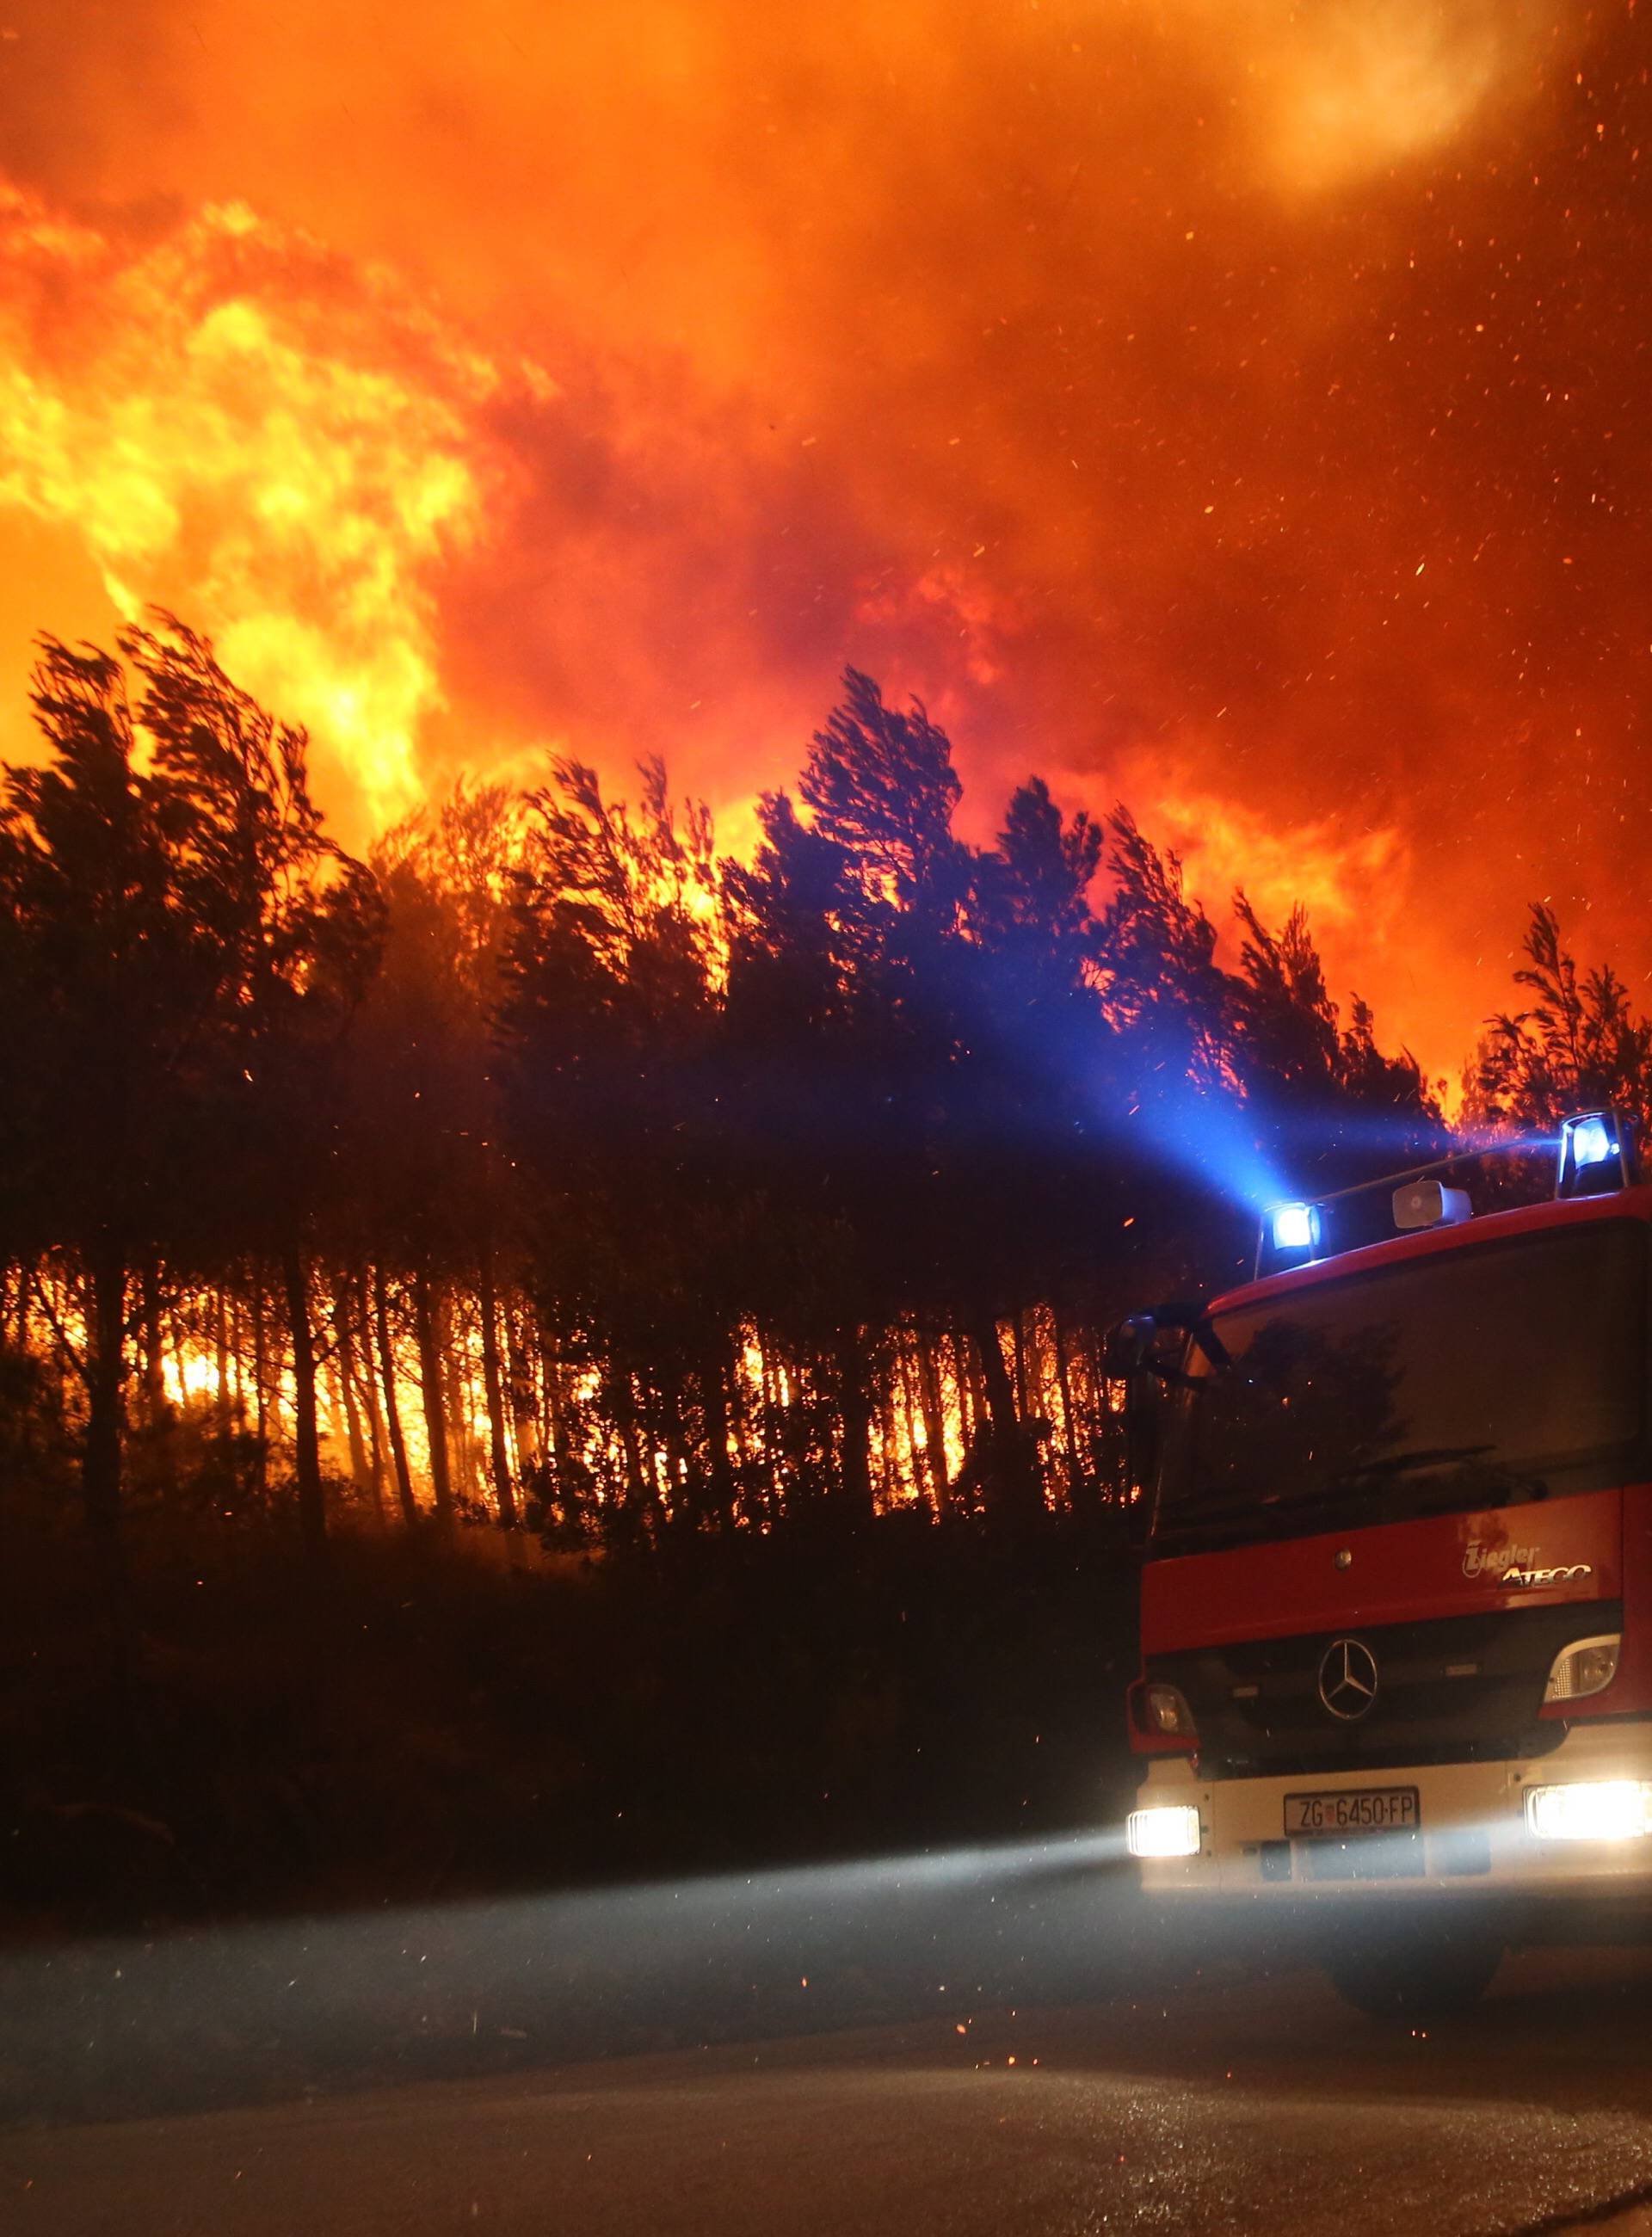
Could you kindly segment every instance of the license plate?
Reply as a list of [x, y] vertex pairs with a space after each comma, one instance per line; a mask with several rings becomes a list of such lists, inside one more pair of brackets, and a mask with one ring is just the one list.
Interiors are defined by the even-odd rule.
[[1284, 1831], [1287, 1837], [1298, 1838], [1413, 1830], [1420, 1824], [1419, 1794], [1415, 1787], [1292, 1793], [1284, 1798]]

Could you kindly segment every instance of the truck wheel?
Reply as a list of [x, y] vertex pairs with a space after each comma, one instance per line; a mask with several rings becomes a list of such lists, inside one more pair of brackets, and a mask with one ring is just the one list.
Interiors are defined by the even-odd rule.
[[1322, 1966], [1345, 2001], [1370, 2016], [1413, 2023], [1466, 2010], [1480, 1999], [1497, 1971], [1505, 1946], [1500, 1934], [1470, 1922], [1415, 1922], [1378, 1927], [1350, 1918], [1332, 1945], [1320, 1950]]

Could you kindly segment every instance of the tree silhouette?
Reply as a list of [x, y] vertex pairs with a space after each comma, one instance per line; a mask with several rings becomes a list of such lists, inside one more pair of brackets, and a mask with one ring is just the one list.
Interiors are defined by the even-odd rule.
[[[623, 1456], [622, 1526], [632, 1534], [655, 1526], [664, 1506], [657, 1454], [691, 1510], [728, 1520], [732, 1494], [726, 1436], [720, 1433], [732, 1310], [720, 1286], [733, 1241], [725, 1216], [728, 1152], [706, 1067], [717, 1012], [712, 933], [717, 889], [709, 818], [691, 805], [679, 824], [657, 763], [646, 766], [638, 809], [609, 801], [590, 769], [564, 762], [552, 785], [530, 795], [500, 1019], [506, 1039], [506, 1091], [518, 1158], [534, 1187], [532, 1287], [563, 1368], [597, 1376]], [[552, 1422], [566, 1462], [564, 1422]]]
[[311, 1552], [319, 1553], [327, 1532], [315, 1387], [321, 1340], [315, 1323], [314, 1262], [329, 1215], [348, 1189], [340, 1170], [339, 1046], [348, 1018], [374, 967], [380, 918], [372, 875], [327, 837], [308, 789], [305, 731], [271, 716], [225, 676], [207, 640], [164, 615], [155, 629], [126, 631], [120, 647], [142, 683], [139, 713], [162, 779], [189, 811], [189, 840], [177, 868], [179, 905], [209, 947], [215, 965], [212, 1039], [218, 1133], [208, 1166], [221, 1241], [231, 1237], [275, 1267], [285, 1304], [294, 1376], [294, 1458], [301, 1527]]
[[9, 1028], [31, 1053], [27, 1074], [9, 1102], [11, 1132], [30, 1183], [34, 1250], [69, 1252], [85, 1287], [83, 1343], [63, 1343], [87, 1388], [83, 1473], [88, 1511], [107, 1535], [118, 1519], [130, 1283], [142, 1270], [145, 1321], [157, 1313], [158, 1269], [221, 1271], [244, 1251], [267, 1257], [280, 1269], [294, 1344], [297, 1475], [304, 1528], [313, 1545], [324, 1533], [308, 1273], [309, 1235], [327, 1189], [332, 1141], [327, 1059], [349, 1001], [373, 964], [373, 908], [371, 881], [326, 837], [306, 785], [304, 734], [274, 721], [226, 678], [206, 641], [163, 616], [154, 629], [122, 632], [116, 657], [43, 640], [33, 701], [51, 756], [41, 768], [8, 770], [0, 838]]
[[[1303, 914], [1272, 929], [1240, 894], [1231, 945], [1130, 815], [1067, 815], [1037, 775], [1014, 789], [990, 846], [959, 836], [961, 785], [944, 731], [851, 669], [790, 792], [763, 795], [751, 861], [719, 861], [704, 808], [672, 801], [663, 764], [644, 763], [631, 804], [570, 760], [527, 795], [464, 782], [380, 840], [369, 870], [330, 839], [309, 791], [306, 739], [232, 683], [206, 641], [163, 615], [104, 654], [43, 642], [36, 689], [45, 762], [7, 774], [0, 832], [0, 1024], [22, 1059], [0, 1082], [0, 1331], [61, 1377], [58, 1418], [76, 1429], [86, 1510], [109, 1539], [121, 1506], [127, 1378], [140, 1365], [144, 1479], [165, 1488], [195, 1466], [230, 1505], [292, 1502], [313, 1554], [343, 1503], [365, 1522], [527, 1522], [562, 1544], [655, 1545], [670, 1532], [767, 1530], [790, 1514], [862, 1528], [891, 1505], [1028, 1527], [1053, 1504], [1099, 1506], [1122, 1479], [1101, 1330], [1144, 1297], [1225, 1279], [1243, 1257], [1252, 1212], [1213, 1163], [1166, 1149], [1230, 1139], [1318, 1191], [1441, 1143], [1440, 1118], [1410, 1057], [1384, 1053], [1358, 999], [1342, 1020]], [[1488, 1111], [1530, 1115], [1600, 1081], [1643, 1101], [1648, 1039], [1609, 972], [1581, 981], [1546, 920], [1523, 982], [1536, 1000], [1487, 1046]]]
[[348, 1290], [365, 1299], [371, 1275], [377, 1390], [405, 1519], [415, 1513], [396, 1377], [391, 1281], [400, 1287], [393, 1320], [408, 1323], [413, 1336], [436, 1519], [448, 1526], [456, 1510], [452, 1462], [465, 1463], [468, 1434], [446, 1392], [452, 1332], [467, 1323], [469, 1291], [483, 1363], [489, 1427], [486, 1468], [501, 1522], [517, 1521], [516, 1487], [506, 1421], [498, 1265], [516, 1219], [494, 1064], [494, 1013], [500, 1000], [519, 815], [505, 788], [459, 786], [451, 797], [388, 833], [373, 859], [386, 914], [379, 968], [354, 1020], [349, 1041], [347, 1101], [354, 1158], [362, 1175], [346, 1251]]
[[115, 657], [43, 637], [30, 696], [49, 756], [39, 767], [6, 769], [0, 815], [0, 1027], [16, 1059], [4, 1068], [10, 1247], [27, 1262], [64, 1252], [82, 1302], [78, 1342], [65, 1335], [62, 1347], [86, 1394], [81, 1481], [87, 1515], [102, 1538], [111, 1541], [120, 1516], [129, 1283], [135, 1265], [174, 1248], [186, 1211], [218, 982], [215, 948], [187, 899], [187, 870], [196, 840], [195, 807], [165, 773], [140, 765], [125, 673]]
[[1644, 1129], [1652, 1124], [1652, 1024], [1632, 1014], [1625, 987], [1609, 966], [1583, 973], [1563, 945], [1556, 915], [1546, 903], [1535, 903], [1523, 944], [1527, 962], [1515, 973], [1516, 983], [1534, 997], [1528, 1007], [1491, 1020], [1465, 1080], [1465, 1115], [1475, 1123], [1548, 1129], [1577, 1108], [1612, 1105]]

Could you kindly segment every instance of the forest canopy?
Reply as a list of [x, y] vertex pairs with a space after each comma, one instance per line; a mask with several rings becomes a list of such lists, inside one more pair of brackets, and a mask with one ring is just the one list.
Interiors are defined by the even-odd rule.
[[[1231, 1279], [1271, 1194], [1313, 1193], [1440, 1151], [1450, 1139], [1440, 1101], [1408, 1053], [1384, 1052], [1366, 1006], [1333, 1000], [1304, 913], [1269, 926], [1239, 891], [1225, 936], [1129, 809], [1067, 815], [1037, 775], [1013, 792], [990, 847], [958, 835], [961, 786], [945, 732], [852, 669], [788, 791], [763, 795], [751, 860], [719, 856], [710, 816], [651, 762], [627, 800], [566, 759], [527, 793], [464, 782], [353, 859], [329, 835], [310, 791], [306, 736], [236, 688], [202, 637], [162, 614], [105, 652], [43, 638], [32, 690], [42, 758], [3, 772], [0, 832], [0, 1438], [13, 1465], [109, 1539], [135, 1509], [290, 1513], [314, 1553], [342, 1521], [396, 1528], [486, 1521], [567, 1546], [638, 1542], [672, 1528], [751, 1530], [815, 1507], [855, 1521], [896, 1507], [942, 1516], [1100, 1507], [1116, 1495], [1121, 1459], [1100, 1332], [1142, 1300]], [[1541, 1125], [1581, 1099], [1649, 1115], [1652, 1033], [1609, 969], [1582, 973], [1539, 907], [1514, 1010], [1485, 1026], [1464, 1085], [1464, 1124]]]

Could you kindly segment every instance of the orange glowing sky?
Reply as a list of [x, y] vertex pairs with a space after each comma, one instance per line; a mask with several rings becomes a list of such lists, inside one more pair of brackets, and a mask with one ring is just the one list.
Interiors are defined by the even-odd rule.
[[157, 599], [209, 631], [248, 687], [313, 726], [324, 801], [356, 841], [459, 765], [525, 774], [554, 745], [615, 770], [656, 749], [739, 840], [752, 791], [790, 777], [848, 659], [925, 698], [957, 740], [971, 830], [986, 836], [1008, 787], [1037, 768], [1071, 805], [1128, 799], [1148, 830], [1179, 845], [1213, 912], [1241, 874], [1266, 914], [1308, 903], [1339, 996], [1357, 985], [1434, 1072], [1453, 1072], [1506, 980], [1528, 898], [1552, 898], [1583, 951], [1652, 974], [1639, 871], [1652, 828], [1652, 766], [1640, 737], [1652, 643], [1647, 591], [1649, 36], [1629, 0], [1563, 8], [1523, 0], [856, 0], [808, 11], [737, 0], [628, 0], [579, 10], [540, 1], [0, 0], [0, 753], [22, 750], [21, 687], [34, 630], [108, 637], [118, 614]]

